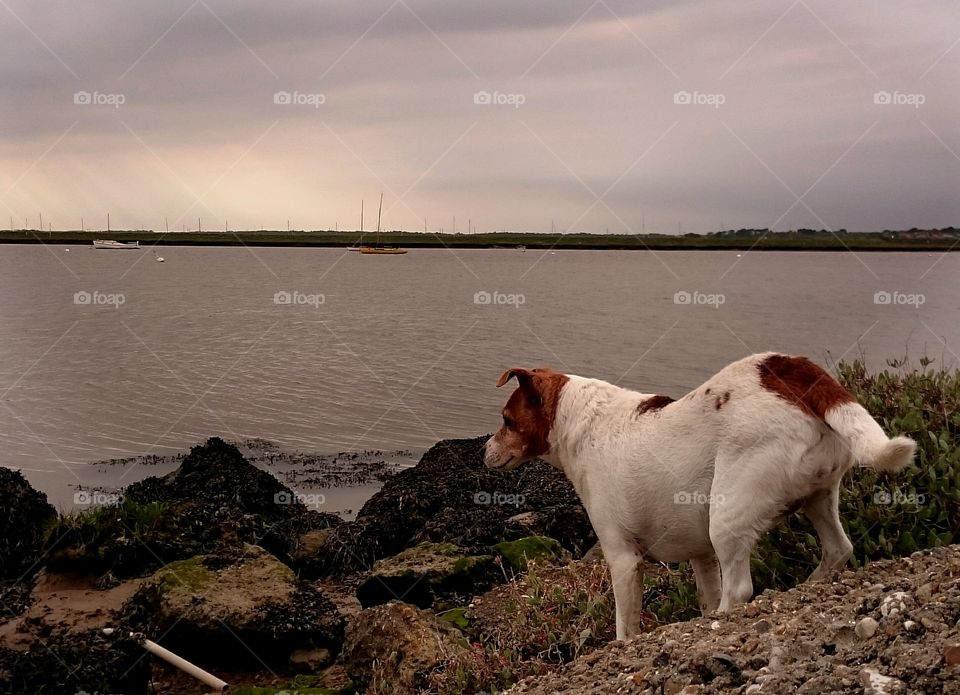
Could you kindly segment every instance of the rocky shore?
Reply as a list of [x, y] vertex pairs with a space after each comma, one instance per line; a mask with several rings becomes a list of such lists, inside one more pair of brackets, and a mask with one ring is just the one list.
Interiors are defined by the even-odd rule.
[[440, 441], [412, 468], [390, 475], [352, 521], [307, 508], [283, 482], [251, 462], [251, 442], [241, 449], [216, 438], [192, 449], [173, 472], [130, 485], [119, 504], [61, 517], [19, 474], [0, 467], [0, 489], [5, 493], [0, 532], [0, 695], [30, 693], [204, 694], [208, 688], [144, 653], [138, 636], [150, 638], [229, 682], [234, 693], [475, 693], [510, 688], [523, 693], [778, 693], [782, 692], [957, 693], [960, 668], [960, 547], [941, 548], [843, 573], [841, 577], [780, 593], [766, 592], [732, 615], [666, 623], [695, 616], [696, 597], [688, 571], [650, 565], [645, 581], [646, 633], [628, 643], [613, 642], [613, 602], [606, 568], [592, 548], [596, 542], [584, 511], [564, 476], [540, 461], [506, 473], [487, 470], [482, 463], [482, 438]]

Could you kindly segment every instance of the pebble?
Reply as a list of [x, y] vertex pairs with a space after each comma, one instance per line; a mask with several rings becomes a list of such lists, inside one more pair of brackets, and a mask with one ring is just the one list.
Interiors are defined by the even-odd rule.
[[870, 617], [864, 617], [856, 624], [855, 631], [856, 635], [862, 639], [870, 639], [876, 632], [879, 625], [877, 621]]
[[892, 695], [905, 691], [905, 686], [903, 682], [895, 678], [889, 677], [879, 673], [876, 669], [870, 668], [865, 668], [860, 671], [860, 681], [864, 688], [865, 695]]
[[772, 624], [768, 620], [762, 619], [753, 624], [753, 630], [759, 634], [762, 634], [767, 632], [773, 628]]
[[946, 664], [951, 666], [960, 664], [960, 645], [954, 645], [944, 650], [944, 659]]
[[907, 603], [910, 599], [909, 594], [899, 591], [886, 596], [883, 600], [880, 607], [880, 612], [883, 617], [894, 617], [906, 609]]
[[711, 623], [710, 628], [712, 630], [716, 630], [720, 629], [721, 625], [720, 621], [716, 620], [715, 620]]

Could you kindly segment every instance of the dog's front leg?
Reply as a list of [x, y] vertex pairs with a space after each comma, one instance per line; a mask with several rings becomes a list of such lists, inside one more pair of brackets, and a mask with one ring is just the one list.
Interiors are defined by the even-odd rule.
[[642, 554], [635, 542], [618, 539], [617, 541], [602, 543], [603, 552], [610, 570], [616, 606], [616, 631], [618, 640], [625, 640], [639, 632], [643, 593], [642, 578]]

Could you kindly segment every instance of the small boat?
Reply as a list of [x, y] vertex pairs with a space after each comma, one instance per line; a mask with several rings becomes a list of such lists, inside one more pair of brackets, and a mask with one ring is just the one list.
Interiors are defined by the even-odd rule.
[[404, 254], [409, 253], [407, 249], [382, 244], [378, 245], [362, 246], [358, 249], [361, 254]]
[[93, 248], [98, 249], [140, 249], [139, 241], [126, 242], [122, 242], [114, 240], [109, 240], [97, 239], [93, 241]]
[[386, 244], [380, 243], [380, 227], [383, 196], [381, 192], [380, 200], [380, 204], [378, 212], [377, 235], [377, 242], [374, 244], [360, 245], [359, 251], [362, 254], [395, 255], [406, 254], [407, 250], [391, 244]]

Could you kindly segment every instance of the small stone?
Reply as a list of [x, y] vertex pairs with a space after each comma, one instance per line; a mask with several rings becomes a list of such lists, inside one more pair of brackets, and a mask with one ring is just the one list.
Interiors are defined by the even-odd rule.
[[918, 601], [923, 602], [928, 602], [932, 597], [934, 586], [934, 582], [929, 582], [917, 588], [915, 595]]
[[878, 622], [874, 619], [870, 617], [864, 617], [856, 624], [855, 631], [856, 635], [862, 639], [869, 639], [874, 636], [879, 626]]
[[903, 623], [904, 629], [911, 632], [919, 630], [919, 624], [912, 620], [908, 620]]
[[759, 615], [760, 611], [759, 607], [755, 604], [751, 603], [745, 606], [743, 610], [744, 616], [748, 618], [753, 618]]
[[905, 684], [900, 680], [880, 674], [876, 669], [870, 668], [865, 668], [860, 671], [860, 681], [864, 688], [865, 695], [893, 695], [904, 692], [905, 688]]
[[712, 630], [716, 630], [720, 629], [721, 625], [720, 621], [716, 620], [715, 620], [711, 623], [710, 628]]
[[892, 593], [885, 597], [881, 603], [880, 612], [883, 617], [894, 617], [905, 610], [909, 601], [911, 601], [911, 597], [906, 592], [898, 591]]
[[952, 666], [960, 664], [960, 645], [953, 645], [944, 650], [944, 659], [946, 664]]
[[297, 649], [290, 655], [289, 660], [290, 665], [293, 670], [300, 673], [313, 673], [330, 663], [332, 656], [330, 650], [319, 648], [317, 649]]
[[753, 624], [753, 628], [758, 634], [762, 634], [768, 632], [773, 626], [768, 620], [762, 619]]

